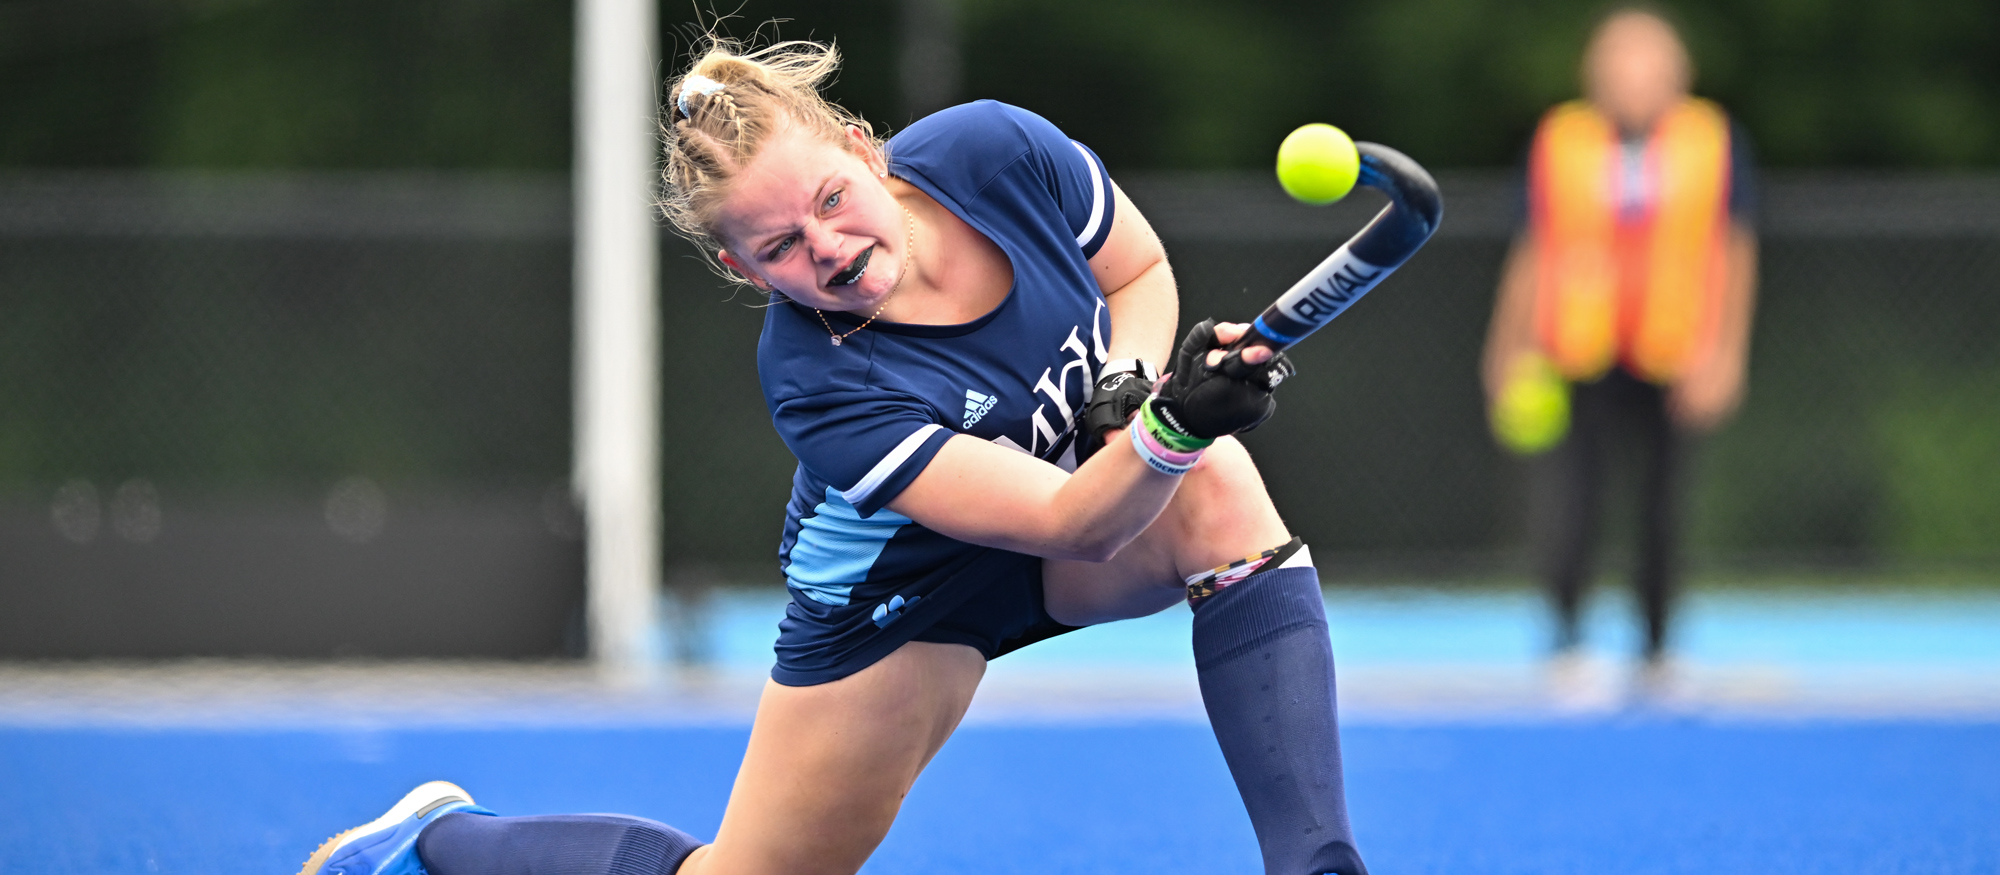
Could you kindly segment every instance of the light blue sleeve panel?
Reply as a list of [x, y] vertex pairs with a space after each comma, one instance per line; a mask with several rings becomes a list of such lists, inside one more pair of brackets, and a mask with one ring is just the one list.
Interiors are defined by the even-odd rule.
[[854, 585], [866, 583], [883, 550], [902, 527], [911, 523], [909, 518], [885, 509], [865, 518], [838, 490], [828, 487], [823, 502], [816, 506], [812, 515], [803, 519], [798, 537], [789, 551], [786, 572], [789, 585], [824, 604], [838, 606], [848, 604]]

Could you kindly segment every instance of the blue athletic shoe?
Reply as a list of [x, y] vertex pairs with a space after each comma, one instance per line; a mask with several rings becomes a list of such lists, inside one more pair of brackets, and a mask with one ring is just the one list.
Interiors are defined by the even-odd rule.
[[491, 811], [477, 806], [466, 791], [449, 782], [433, 781], [421, 785], [406, 795], [380, 818], [327, 839], [306, 861], [299, 875], [427, 875], [416, 852], [417, 837], [424, 828], [445, 814], [462, 812], [492, 815]]

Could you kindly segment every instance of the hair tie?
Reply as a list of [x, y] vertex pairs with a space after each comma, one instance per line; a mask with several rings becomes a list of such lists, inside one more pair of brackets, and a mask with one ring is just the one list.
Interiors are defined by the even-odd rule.
[[691, 118], [691, 111], [689, 105], [689, 96], [691, 92], [706, 97], [723, 89], [724, 84], [697, 74], [686, 76], [683, 82], [676, 103], [683, 116]]

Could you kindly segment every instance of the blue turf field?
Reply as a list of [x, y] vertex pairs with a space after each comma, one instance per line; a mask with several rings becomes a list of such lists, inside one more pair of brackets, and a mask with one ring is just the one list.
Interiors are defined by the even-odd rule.
[[[1528, 725], [1360, 726], [1347, 731], [1350, 794], [1357, 832], [1376, 875], [1427, 873], [1707, 873], [2000, 873], [2000, 725], [1933, 723], [1721, 723], [1646, 719]], [[326, 834], [372, 817], [410, 785], [436, 776], [457, 780], [502, 813], [610, 810], [648, 815], [712, 835], [746, 732], [700, 728], [284, 731], [11, 729], [0, 729], [0, 870], [10, 873], [289, 873]], [[1257, 871], [1254, 841], [1205, 727], [1164, 723], [1120, 727], [969, 727], [951, 743], [918, 785], [893, 833], [867, 871], [877, 873], [1247, 873]]]
[[[1531, 590], [1331, 590], [1327, 601], [1342, 672], [1350, 799], [1358, 837], [1376, 875], [2000, 873], [2000, 591], [1897, 588], [1692, 592], [1680, 641], [1690, 687], [1677, 699], [1631, 705], [1615, 694], [1577, 710], [1541, 692], [1542, 605]], [[574, 670], [528, 666], [0, 666], [0, 873], [289, 873], [328, 834], [370, 819], [413, 784], [436, 777], [458, 781], [502, 813], [619, 811], [651, 816], [712, 836], [729, 789], [781, 593], [724, 594], [710, 619], [715, 684], [614, 695]], [[1255, 842], [1193, 695], [1185, 610], [1068, 635], [995, 663], [973, 716], [920, 782], [869, 873], [1203, 873], [1257, 873]], [[1593, 648], [1607, 660], [1630, 648], [1628, 608], [1614, 589], [1592, 611]], [[1138, 692], [1141, 708], [1126, 710], [1117, 697]]]

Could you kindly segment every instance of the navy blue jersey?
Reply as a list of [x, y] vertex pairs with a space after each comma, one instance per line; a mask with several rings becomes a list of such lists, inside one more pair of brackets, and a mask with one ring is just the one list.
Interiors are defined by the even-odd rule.
[[[1073, 429], [1106, 356], [1110, 325], [1104, 299], [1087, 262], [1107, 239], [1113, 216], [1112, 184], [1097, 156], [1037, 115], [1005, 104], [985, 100], [941, 111], [917, 122], [888, 142], [890, 172], [924, 191], [998, 245], [1013, 265], [1013, 286], [996, 309], [969, 323], [939, 327], [874, 321], [836, 346], [813, 309], [784, 300], [768, 308], [758, 357], [761, 382], [777, 430], [799, 461], [779, 554], [793, 599], [781, 628], [774, 679], [794, 685], [824, 682], [880, 658], [968, 598], [998, 573], [1019, 573], [1028, 558], [955, 541], [885, 508], [955, 434], [967, 434], [1074, 470]], [[846, 313], [826, 312], [835, 331], [845, 332], [863, 321]]]

